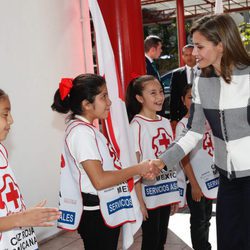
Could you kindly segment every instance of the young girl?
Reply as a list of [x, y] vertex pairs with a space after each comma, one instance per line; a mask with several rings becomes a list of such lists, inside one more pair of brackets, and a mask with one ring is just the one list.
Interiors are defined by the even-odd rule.
[[[214, 169], [213, 158], [214, 150], [212, 140], [212, 132], [207, 122], [206, 124], [206, 130], [202, 140], [181, 162], [181, 166], [188, 178], [186, 197], [190, 211], [191, 237], [193, 249], [198, 250], [207, 250], [211, 249], [211, 245], [208, 240], [209, 236], [209, 231], [210, 221], [212, 214], [212, 201], [217, 197], [218, 183], [218, 171]], [[186, 127], [190, 113], [190, 109], [192, 97], [191, 94], [192, 85], [188, 85], [183, 89], [182, 101], [188, 111], [184, 118], [181, 119], [177, 125], [176, 130], [176, 136], [178, 137]]]
[[[38, 249], [36, 236], [35, 235], [32, 226], [50, 226], [54, 225], [51, 221], [59, 219], [60, 213], [57, 208], [44, 208], [46, 201], [40, 202], [35, 208], [26, 209], [24, 202], [15, 178], [8, 162], [8, 153], [4, 146], [0, 143], [0, 249], [6, 249], [10, 250], [17, 249], [27, 249], [31, 250]], [[6, 139], [13, 121], [11, 114], [11, 107], [9, 99], [6, 93], [0, 89], [0, 142], [1, 142]]]
[[[132, 118], [131, 127], [135, 140], [135, 145], [138, 161], [149, 159], [154, 159], [164, 152], [173, 139], [173, 134], [169, 120], [157, 115], [156, 112], [161, 110], [164, 100], [164, 95], [162, 87], [158, 80], [151, 76], [145, 75], [131, 81], [128, 87], [126, 97], [126, 103], [130, 121]], [[172, 206], [172, 212], [178, 209], [179, 195], [175, 171], [167, 172], [164, 169], [157, 178], [152, 181], [142, 179], [136, 183], [136, 187], [137, 193], [144, 219], [142, 226], [142, 250], [148, 249], [153, 250], [164, 249], [164, 245], [166, 241], [169, 217], [171, 210], [171, 204], [176, 204]]]
[[[143, 176], [148, 173], [147, 177], [154, 177], [149, 172], [159, 173], [157, 168], [150, 167], [148, 161], [142, 163], [128, 168], [122, 169], [119, 161], [114, 150], [105, 137], [93, 125], [94, 119], [104, 119], [108, 116], [111, 104], [108, 94], [106, 84], [104, 78], [100, 76], [92, 74], [84, 74], [72, 79], [62, 79], [58, 89], [55, 94], [52, 109], [60, 113], [66, 113], [71, 112], [69, 123], [66, 129], [63, 153], [62, 152], [61, 173], [60, 202], [60, 208], [62, 211], [62, 215], [59, 221], [59, 227], [73, 230], [77, 228], [84, 242], [85, 249], [89, 250], [108, 249], [108, 250], [117, 249], [117, 244], [121, 225], [127, 222], [133, 222], [135, 219], [132, 200], [130, 196], [129, 187], [126, 181], [135, 175], [139, 175]], [[82, 214], [82, 204], [85, 208]]]

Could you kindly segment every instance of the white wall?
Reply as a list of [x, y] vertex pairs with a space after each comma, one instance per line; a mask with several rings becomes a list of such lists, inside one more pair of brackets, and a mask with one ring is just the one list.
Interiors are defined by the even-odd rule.
[[[78, 74], [83, 72], [82, 51], [82, 33], [80, 21], [80, 7], [79, 0], [8, 0], [0, 2], [0, 87], [9, 94], [12, 106], [12, 113], [14, 120], [10, 134], [5, 143], [9, 152], [9, 158], [25, 200], [27, 206], [31, 206], [43, 199], [47, 199], [49, 206], [57, 206], [58, 202], [59, 173], [60, 169], [60, 151], [61, 151], [64, 126], [64, 118], [51, 110], [50, 106], [53, 100], [53, 96], [61, 77], [74, 77]], [[40, 228], [36, 229], [39, 241], [59, 231], [55, 228]]]

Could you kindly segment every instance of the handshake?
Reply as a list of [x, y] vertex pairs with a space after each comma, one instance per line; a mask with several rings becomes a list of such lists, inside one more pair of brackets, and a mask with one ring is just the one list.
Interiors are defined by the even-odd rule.
[[163, 161], [159, 159], [156, 159], [152, 160], [147, 160], [143, 161], [137, 165], [139, 165], [139, 170], [140, 174], [143, 178], [152, 180], [153, 179], [157, 176], [159, 175], [161, 169], [163, 169], [165, 165]]

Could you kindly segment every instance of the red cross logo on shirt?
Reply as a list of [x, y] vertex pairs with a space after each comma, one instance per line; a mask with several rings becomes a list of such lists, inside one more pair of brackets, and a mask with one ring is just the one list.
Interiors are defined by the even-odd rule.
[[0, 192], [0, 209], [4, 209], [5, 208], [5, 204], [2, 198], [2, 192]]
[[158, 128], [157, 131], [157, 135], [152, 138], [152, 149], [154, 150], [155, 154], [156, 158], [157, 157], [163, 153], [167, 148], [169, 144], [170, 144], [173, 139], [171, 135], [163, 128]]
[[12, 202], [13, 201], [16, 209], [17, 207], [18, 209], [18, 201], [19, 195], [17, 189], [16, 190], [12, 182], [11, 183], [7, 183], [9, 184], [10, 192], [6, 193], [6, 197], [8, 202]]
[[210, 136], [209, 132], [207, 132], [204, 134], [203, 143], [203, 149], [207, 151], [209, 155], [213, 157], [214, 148], [213, 145], [211, 135]]
[[65, 166], [65, 161], [63, 155], [61, 153], [61, 168], [64, 168]]
[[117, 169], [121, 169], [121, 164], [115, 150], [109, 142], [107, 142], [107, 144], [111, 158], [113, 159], [114, 167]]
[[163, 134], [161, 134], [162, 138], [163, 139], [159, 139], [159, 143], [160, 145], [164, 145], [166, 150], [170, 142], [170, 140], [166, 138], [166, 134], [161, 133]]

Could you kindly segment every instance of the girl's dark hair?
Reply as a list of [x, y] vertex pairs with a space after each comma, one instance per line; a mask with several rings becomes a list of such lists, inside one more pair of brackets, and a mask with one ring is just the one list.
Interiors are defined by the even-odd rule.
[[188, 84], [183, 88], [182, 95], [183, 100], [184, 99], [188, 92], [188, 91], [192, 89], [192, 84]]
[[0, 91], [0, 99], [5, 98], [8, 96], [1, 88]]
[[136, 95], [142, 96], [142, 92], [144, 88], [144, 83], [148, 81], [156, 80], [157, 79], [153, 76], [149, 75], [144, 75], [130, 81], [126, 91], [126, 105], [129, 121], [131, 121], [135, 115], [139, 113], [140, 112], [142, 108], [142, 104], [136, 99]]
[[78, 76], [73, 80], [73, 85], [70, 91], [68, 96], [66, 96], [64, 100], [61, 100], [59, 89], [55, 92], [53, 104], [51, 106], [52, 110], [57, 111], [57, 112], [66, 114], [70, 111], [71, 112], [70, 119], [74, 119], [75, 114], [76, 115], [81, 115], [85, 112], [82, 109], [82, 105], [81, 105], [83, 100], [87, 100], [89, 103], [93, 103], [95, 99], [95, 96], [99, 94], [100, 93], [100, 89], [105, 83], [105, 79], [102, 77], [98, 75], [94, 74], [82, 74]]
[[[188, 91], [192, 89], [192, 84], [188, 84], [183, 88], [182, 92], [182, 96], [181, 94], [183, 104], [184, 104], [184, 100], [186, 95], [187, 95]], [[188, 110], [185, 104], [184, 107], [185, 111], [184, 116], [187, 114]]]
[[[221, 61], [221, 75], [225, 82], [230, 83], [232, 74], [232, 66], [239, 68], [250, 65], [250, 58], [243, 44], [240, 36], [239, 31], [232, 17], [227, 14], [221, 14], [215, 15], [206, 16], [202, 18], [195, 22], [190, 31], [192, 36], [195, 32], [198, 32], [204, 36], [207, 40], [211, 42], [215, 45], [218, 45], [221, 41], [223, 48], [223, 55]], [[207, 77], [214, 75], [214, 68], [210, 65], [209, 67], [202, 69], [202, 73]]]

